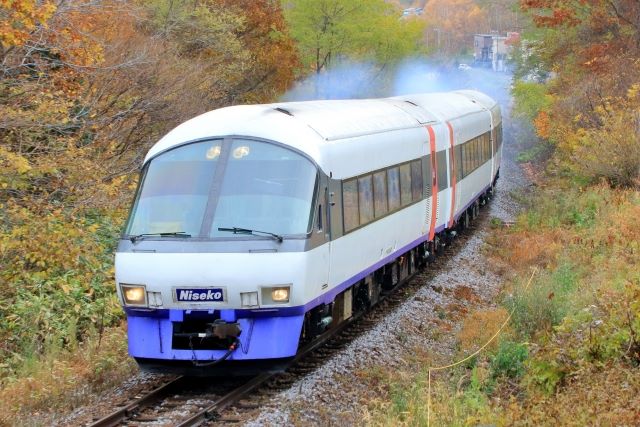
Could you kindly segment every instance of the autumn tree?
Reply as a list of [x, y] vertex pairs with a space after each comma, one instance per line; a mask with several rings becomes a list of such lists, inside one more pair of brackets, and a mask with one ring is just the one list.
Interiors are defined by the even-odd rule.
[[248, 2], [217, 0], [134, 3], [117, 1], [85, 2], [73, 0], [62, 2], [23, 0], [0, 2], [0, 250], [0, 383], [26, 356], [36, 358], [51, 346], [63, 346], [84, 338], [91, 330], [116, 323], [121, 315], [113, 289], [112, 252], [135, 187], [139, 165], [148, 148], [172, 127], [199, 113], [234, 103], [272, 100], [292, 82], [297, 55], [277, 3], [265, 0]]
[[[539, 59], [536, 63], [526, 62], [529, 67], [543, 67], [555, 76], [548, 84], [549, 94], [554, 101], [546, 111], [542, 111], [537, 123], [543, 127], [553, 124], [548, 130], [548, 138], [558, 146], [558, 158], [562, 167], [592, 178], [604, 178], [617, 185], [634, 185], [640, 175], [640, 161], [633, 167], [626, 163], [625, 170], [636, 170], [636, 179], [627, 172], [621, 175], [603, 164], [610, 161], [605, 154], [607, 150], [611, 153], [634, 152], [638, 142], [632, 119], [636, 116], [637, 106], [635, 102], [640, 76], [640, 3], [634, 0], [522, 0], [523, 9], [530, 14], [537, 28], [534, 41], [530, 43], [529, 54]], [[594, 141], [608, 148], [601, 155], [602, 167], [595, 166], [593, 157], [587, 155], [584, 146], [595, 147]], [[626, 117], [625, 122], [631, 121], [628, 125], [626, 135], [620, 125], [620, 117]], [[606, 137], [615, 129], [623, 134]], [[527, 74], [526, 69], [519, 74]]]
[[289, 31], [279, 2], [271, 0], [217, 0], [223, 7], [235, 10], [237, 15], [244, 16], [245, 22], [244, 27], [235, 29], [238, 35], [251, 56], [251, 69], [240, 73], [241, 78], [237, 83], [233, 91], [231, 102], [266, 102], [274, 100], [288, 89], [294, 80], [294, 71], [299, 66], [298, 53], [294, 42], [289, 35]]
[[387, 65], [420, 51], [422, 46], [423, 22], [416, 20], [399, 20], [399, 9], [381, 0], [373, 0], [365, 2], [350, 0], [288, 0], [283, 2], [287, 21], [291, 29], [291, 34], [297, 43], [304, 74], [308, 72], [320, 73], [338, 61], [346, 59], [368, 61], [373, 61], [381, 65]]
[[474, 33], [489, 32], [489, 28], [486, 10], [482, 9], [472, 0], [430, 0], [426, 5], [424, 14], [427, 20], [430, 44], [434, 46], [437, 52], [446, 57], [452, 57], [471, 48], [473, 44], [473, 37]]
[[488, 27], [491, 31], [495, 31], [501, 34], [511, 31], [520, 31], [527, 23], [527, 19], [520, 9], [519, 0], [476, 0], [476, 4], [486, 12]]

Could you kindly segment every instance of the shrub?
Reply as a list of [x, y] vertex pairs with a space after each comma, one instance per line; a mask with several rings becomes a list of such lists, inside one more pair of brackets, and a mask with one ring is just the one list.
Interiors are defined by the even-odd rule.
[[525, 366], [524, 362], [527, 360], [529, 352], [527, 346], [523, 343], [518, 343], [503, 339], [500, 343], [496, 353], [490, 359], [490, 365], [492, 376], [496, 378], [500, 377], [517, 378], [521, 377], [525, 371]]
[[635, 85], [630, 91], [626, 100], [615, 99], [595, 109], [601, 125], [597, 127], [586, 129], [577, 130], [577, 145], [573, 153], [573, 157], [579, 173], [594, 181], [604, 179], [613, 186], [640, 187], [640, 112], [640, 85]]
[[[469, 353], [475, 351], [486, 343], [499, 329], [507, 318], [508, 314], [506, 310], [502, 308], [488, 310], [476, 311], [465, 318], [463, 325], [458, 335], [461, 349], [465, 352]], [[495, 348], [496, 344], [494, 342], [491, 347]]]
[[505, 304], [508, 309], [513, 311], [512, 324], [515, 330], [524, 338], [529, 338], [540, 332], [550, 331], [552, 327], [558, 325], [567, 314], [573, 309], [576, 302], [572, 300], [572, 292], [577, 286], [577, 276], [571, 264], [562, 264], [556, 270], [543, 272], [535, 278], [527, 291], [522, 290], [505, 298]]

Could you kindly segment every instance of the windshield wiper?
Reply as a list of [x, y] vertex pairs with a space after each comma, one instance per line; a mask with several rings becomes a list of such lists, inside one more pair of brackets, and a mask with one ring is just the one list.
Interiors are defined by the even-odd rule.
[[182, 237], [187, 238], [192, 236], [183, 231], [179, 231], [177, 232], [171, 232], [149, 233], [145, 233], [132, 236], [129, 236], [129, 240], [133, 243], [144, 238], [153, 236], [168, 237]]
[[283, 237], [280, 235], [274, 233], [256, 230], [235, 227], [229, 228], [219, 227], [218, 230], [219, 231], [233, 232], [233, 234], [238, 234], [265, 235], [269, 236], [273, 238], [279, 242], [283, 242]]

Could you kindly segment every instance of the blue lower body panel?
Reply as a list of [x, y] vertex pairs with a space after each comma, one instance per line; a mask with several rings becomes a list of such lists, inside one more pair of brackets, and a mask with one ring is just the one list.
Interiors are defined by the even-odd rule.
[[[246, 318], [234, 319], [234, 310], [223, 310], [220, 316], [221, 319], [231, 322], [237, 322], [240, 326], [241, 332], [239, 337], [240, 345], [226, 360], [233, 361], [289, 358], [296, 355], [304, 319], [304, 315]], [[195, 360], [205, 362], [219, 359], [226, 353], [225, 349], [216, 350], [202, 349], [173, 349], [173, 341], [174, 323], [184, 321], [185, 310], [162, 310], [162, 312], [135, 315], [128, 312], [128, 339], [130, 355], [137, 359], [151, 359], [159, 361], [191, 361]]]

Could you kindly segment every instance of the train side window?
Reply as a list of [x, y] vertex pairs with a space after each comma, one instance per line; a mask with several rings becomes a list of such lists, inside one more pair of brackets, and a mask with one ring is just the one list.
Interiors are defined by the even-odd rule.
[[373, 183], [374, 205], [374, 214], [376, 218], [383, 216], [388, 212], [387, 187], [387, 182], [386, 171], [382, 170], [373, 174]]
[[400, 207], [400, 184], [399, 171], [398, 167], [392, 167], [387, 170], [388, 194], [388, 204], [389, 212], [392, 212]]
[[485, 162], [489, 160], [491, 156], [490, 153], [490, 132], [489, 134], [488, 132], [484, 134], [485, 146]]
[[437, 161], [438, 183], [438, 187], [439, 191], [449, 188], [448, 179], [448, 171], [446, 155], [446, 150], [441, 150], [443, 151], [437, 152]]
[[473, 172], [475, 169], [476, 160], [475, 159], [476, 155], [475, 144], [475, 139], [474, 139], [469, 142], [470, 148], [470, 172]]
[[345, 232], [348, 232], [358, 227], [359, 223], [358, 194], [357, 181], [356, 179], [352, 179], [343, 182], [343, 203], [344, 225]]
[[455, 161], [456, 177], [457, 182], [461, 181], [463, 178], [463, 174], [462, 153], [462, 145], [456, 145], [454, 148], [455, 157]]
[[400, 166], [400, 181], [401, 201], [401, 205], [405, 206], [411, 203], [411, 168], [409, 162]]
[[492, 156], [495, 156], [496, 148], [496, 136], [497, 134], [495, 126], [492, 130]]
[[469, 175], [470, 168], [469, 165], [469, 144], [470, 143], [466, 142], [462, 145], [462, 160], [463, 178]]
[[454, 178], [453, 176], [455, 169], [454, 160], [453, 158], [454, 154], [452, 149], [448, 147], [447, 151], [449, 155], [449, 160], [450, 180], [452, 186]]
[[484, 164], [488, 159], [489, 158], [488, 151], [488, 134], [486, 133], [482, 135], [483, 147], [483, 159], [482, 163]]
[[372, 175], [366, 175], [358, 179], [358, 198], [359, 204], [360, 224], [364, 225], [372, 221], [374, 217], [373, 194]]
[[411, 184], [412, 200], [415, 201], [422, 199], [423, 192], [422, 191], [422, 185], [423, 181], [422, 176], [422, 165], [420, 160], [415, 160], [411, 162]]

